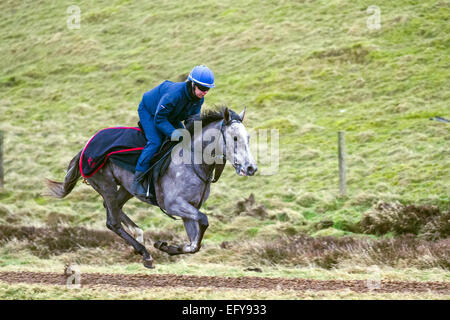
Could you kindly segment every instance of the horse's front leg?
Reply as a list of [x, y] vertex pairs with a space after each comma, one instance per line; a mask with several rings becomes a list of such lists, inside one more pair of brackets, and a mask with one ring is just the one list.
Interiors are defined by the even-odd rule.
[[197, 221], [189, 219], [183, 219], [186, 231], [190, 241], [190, 244], [183, 245], [183, 253], [194, 253], [200, 250], [201, 246], [201, 242], [204, 234], [209, 225], [208, 221], [207, 216], [200, 212], [199, 213], [203, 216]]
[[208, 219], [206, 215], [202, 213], [186, 201], [178, 199], [176, 202], [166, 207], [169, 214], [179, 216], [183, 219], [186, 231], [190, 241], [189, 244], [175, 246], [173, 245], [169, 245], [165, 242], [159, 241], [154, 244], [155, 247], [171, 255], [190, 253], [194, 253], [199, 251], [204, 234], [209, 225]]

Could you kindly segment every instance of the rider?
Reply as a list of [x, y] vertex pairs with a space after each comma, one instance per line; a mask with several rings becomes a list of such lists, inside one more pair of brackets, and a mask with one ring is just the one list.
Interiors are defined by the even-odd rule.
[[182, 137], [180, 131], [175, 129], [184, 128], [182, 122], [192, 115], [199, 114], [206, 95], [209, 89], [215, 87], [214, 80], [214, 74], [209, 68], [203, 65], [200, 65], [193, 68], [185, 82], [172, 82], [167, 80], [144, 94], [139, 106], [138, 110], [140, 121], [144, 131], [147, 143], [141, 154], [137, 164], [134, 179], [132, 186], [132, 193], [136, 196], [146, 196], [147, 192], [143, 185], [143, 179], [146, 172], [150, 166], [150, 161], [155, 153], [157, 152], [165, 137], [171, 138], [174, 141], [180, 141]]

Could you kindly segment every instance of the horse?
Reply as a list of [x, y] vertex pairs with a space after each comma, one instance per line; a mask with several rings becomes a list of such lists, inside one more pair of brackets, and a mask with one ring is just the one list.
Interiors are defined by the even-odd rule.
[[[181, 218], [189, 239], [189, 243], [177, 245], [170, 245], [164, 241], [158, 241], [154, 243], [154, 247], [171, 255], [194, 253], [199, 252], [204, 234], [209, 225], [207, 216], [199, 210], [209, 197], [212, 173], [218, 164], [222, 163], [220, 173], [228, 159], [239, 176], [253, 176], [258, 168], [249, 148], [250, 137], [243, 123], [246, 107], [239, 115], [227, 107], [223, 107], [219, 110], [207, 110], [185, 122], [186, 130], [190, 136], [194, 135], [192, 139], [184, 139], [172, 149], [170, 162], [165, 173], [154, 182], [154, 188], [158, 206], [170, 216], [177, 216]], [[141, 228], [133, 222], [123, 210], [124, 204], [134, 196], [131, 191], [134, 174], [108, 160], [93, 176], [86, 178], [89, 185], [102, 196], [104, 206], [106, 210], [106, 227], [115, 233], [133, 247], [135, 251], [142, 256], [143, 265], [148, 268], [154, 268], [154, 260], [144, 245], [143, 232]], [[52, 197], [63, 198], [71, 192], [81, 176], [79, 165], [82, 149], [70, 162], [63, 183], [47, 179], [46, 183]], [[191, 154], [190, 159], [197, 157], [194, 149], [199, 145], [205, 150], [210, 149], [212, 160], [202, 156], [198, 161], [182, 161], [174, 155]], [[136, 197], [141, 201], [153, 204], [147, 198]], [[213, 137], [209, 143], [203, 139], [207, 136]], [[199, 127], [200, 123], [201, 134], [194, 134]], [[129, 233], [125, 230], [124, 225], [128, 228]]]

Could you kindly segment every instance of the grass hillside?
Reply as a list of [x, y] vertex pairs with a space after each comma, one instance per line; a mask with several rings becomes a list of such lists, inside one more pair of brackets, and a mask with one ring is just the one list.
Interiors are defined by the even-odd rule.
[[[205, 236], [205, 242], [214, 245], [233, 240], [257, 241], [273, 237], [308, 235], [360, 235], [356, 226], [378, 201], [400, 205], [435, 206], [445, 212], [450, 204], [450, 125], [428, 119], [435, 116], [450, 117], [449, 23], [450, 1], [380, 0], [375, 2], [381, 11], [381, 29], [370, 30], [366, 23], [371, 14], [365, 11], [374, 1], [313, 0], [295, 1], [203, 1], [199, 2], [126, 0], [108, 1], [76, 1], [82, 13], [80, 29], [69, 29], [67, 9], [74, 1], [31, 1], [3, 0], [0, 4], [0, 129], [4, 134], [5, 187], [0, 192], [0, 222], [7, 225], [64, 226], [105, 229], [105, 213], [100, 196], [81, 182], [67, 198], [60, 200], [45, 198], [44, 177], [62, 180], [68, 163], [97, 130], [111, 126], [135, 126], [138, 120], [137, 107], [143, 94], [164, 80], [183, 81], [193, 66], [206, 63], [216, 74], [216, 87], [206, 96], [205, 109], [225, 104], [239, 113], [247, 105], [245, 125], [256, 133], [258, 129], [279, 129], [279, 167], [275, 174], [240, 177], [228, 166], [203, 209], [210, 217], [210, 227]], [[158, 210], [132, 199], [124, 209], [143, 229], [185, 236], [182, 224], [169, 219]], [[338, 187], [337, 132], [343, 130], [346, 136], [348, 195], [340, 198]], [[253, 211], [242, 203], [254, 193]], [[260, 163], [260, 172], [264, 173], [269, 165]]]

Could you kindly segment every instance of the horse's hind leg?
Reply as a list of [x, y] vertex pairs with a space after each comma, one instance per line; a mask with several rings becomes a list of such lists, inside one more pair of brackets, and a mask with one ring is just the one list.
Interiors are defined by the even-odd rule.
[[142, 229], [137, 226], [121, 209], [121, 213], [120, 217], [123, 224], [124, 223], [133, 234], [134, 238], [140, 243], [144, 245], [144, 233]]
[[[124, 204], [130, 199], [133, 197], [125, 188], [121, 187], [120, 187], [118, 191], [117, 200], [118, 205], [120, 209], [120, 218], [122, 223], [126, 225], [126, 226], [132, 234], [135, 239], [140, 243], [144, 245], [145, 245], [143, 235], [144, 237], [144, 233], [142, 229], [137, 225], [124, 213], [123, 208]], [[103, 204], [106, 210], [108, 210], [105, 202], [105, 200]]]
[[130, 219], [127, 214], [124, 213], [123, 208], [124, 204], [130, 199], [133, 197], [124, 187], [120, 187], [118, 191], [118, 202], [121, 212], [120, 211], [120, 216], [122, 223], [124, 223], [133, 234], [134, 238], [140, 243], [144, 245], [144, 234], [143, 230]]
[[119, 193], [116, 188], [117, 188], [114, 179], [108, 179], [107, 174], [101, 175], [97, 174], [94, 178], [90, 178], [88, 181], [95, 190], [103, 197], [105, 207], [106, 205], [107, 219], [106, 226], [122, 238], [136, 250], [139, 253], [143, 256], [144, 267], [153, 268], [153, 259], [144, 246], [125, 231], [121, 223], [121, 208], [118, 201], [118, 197]]

